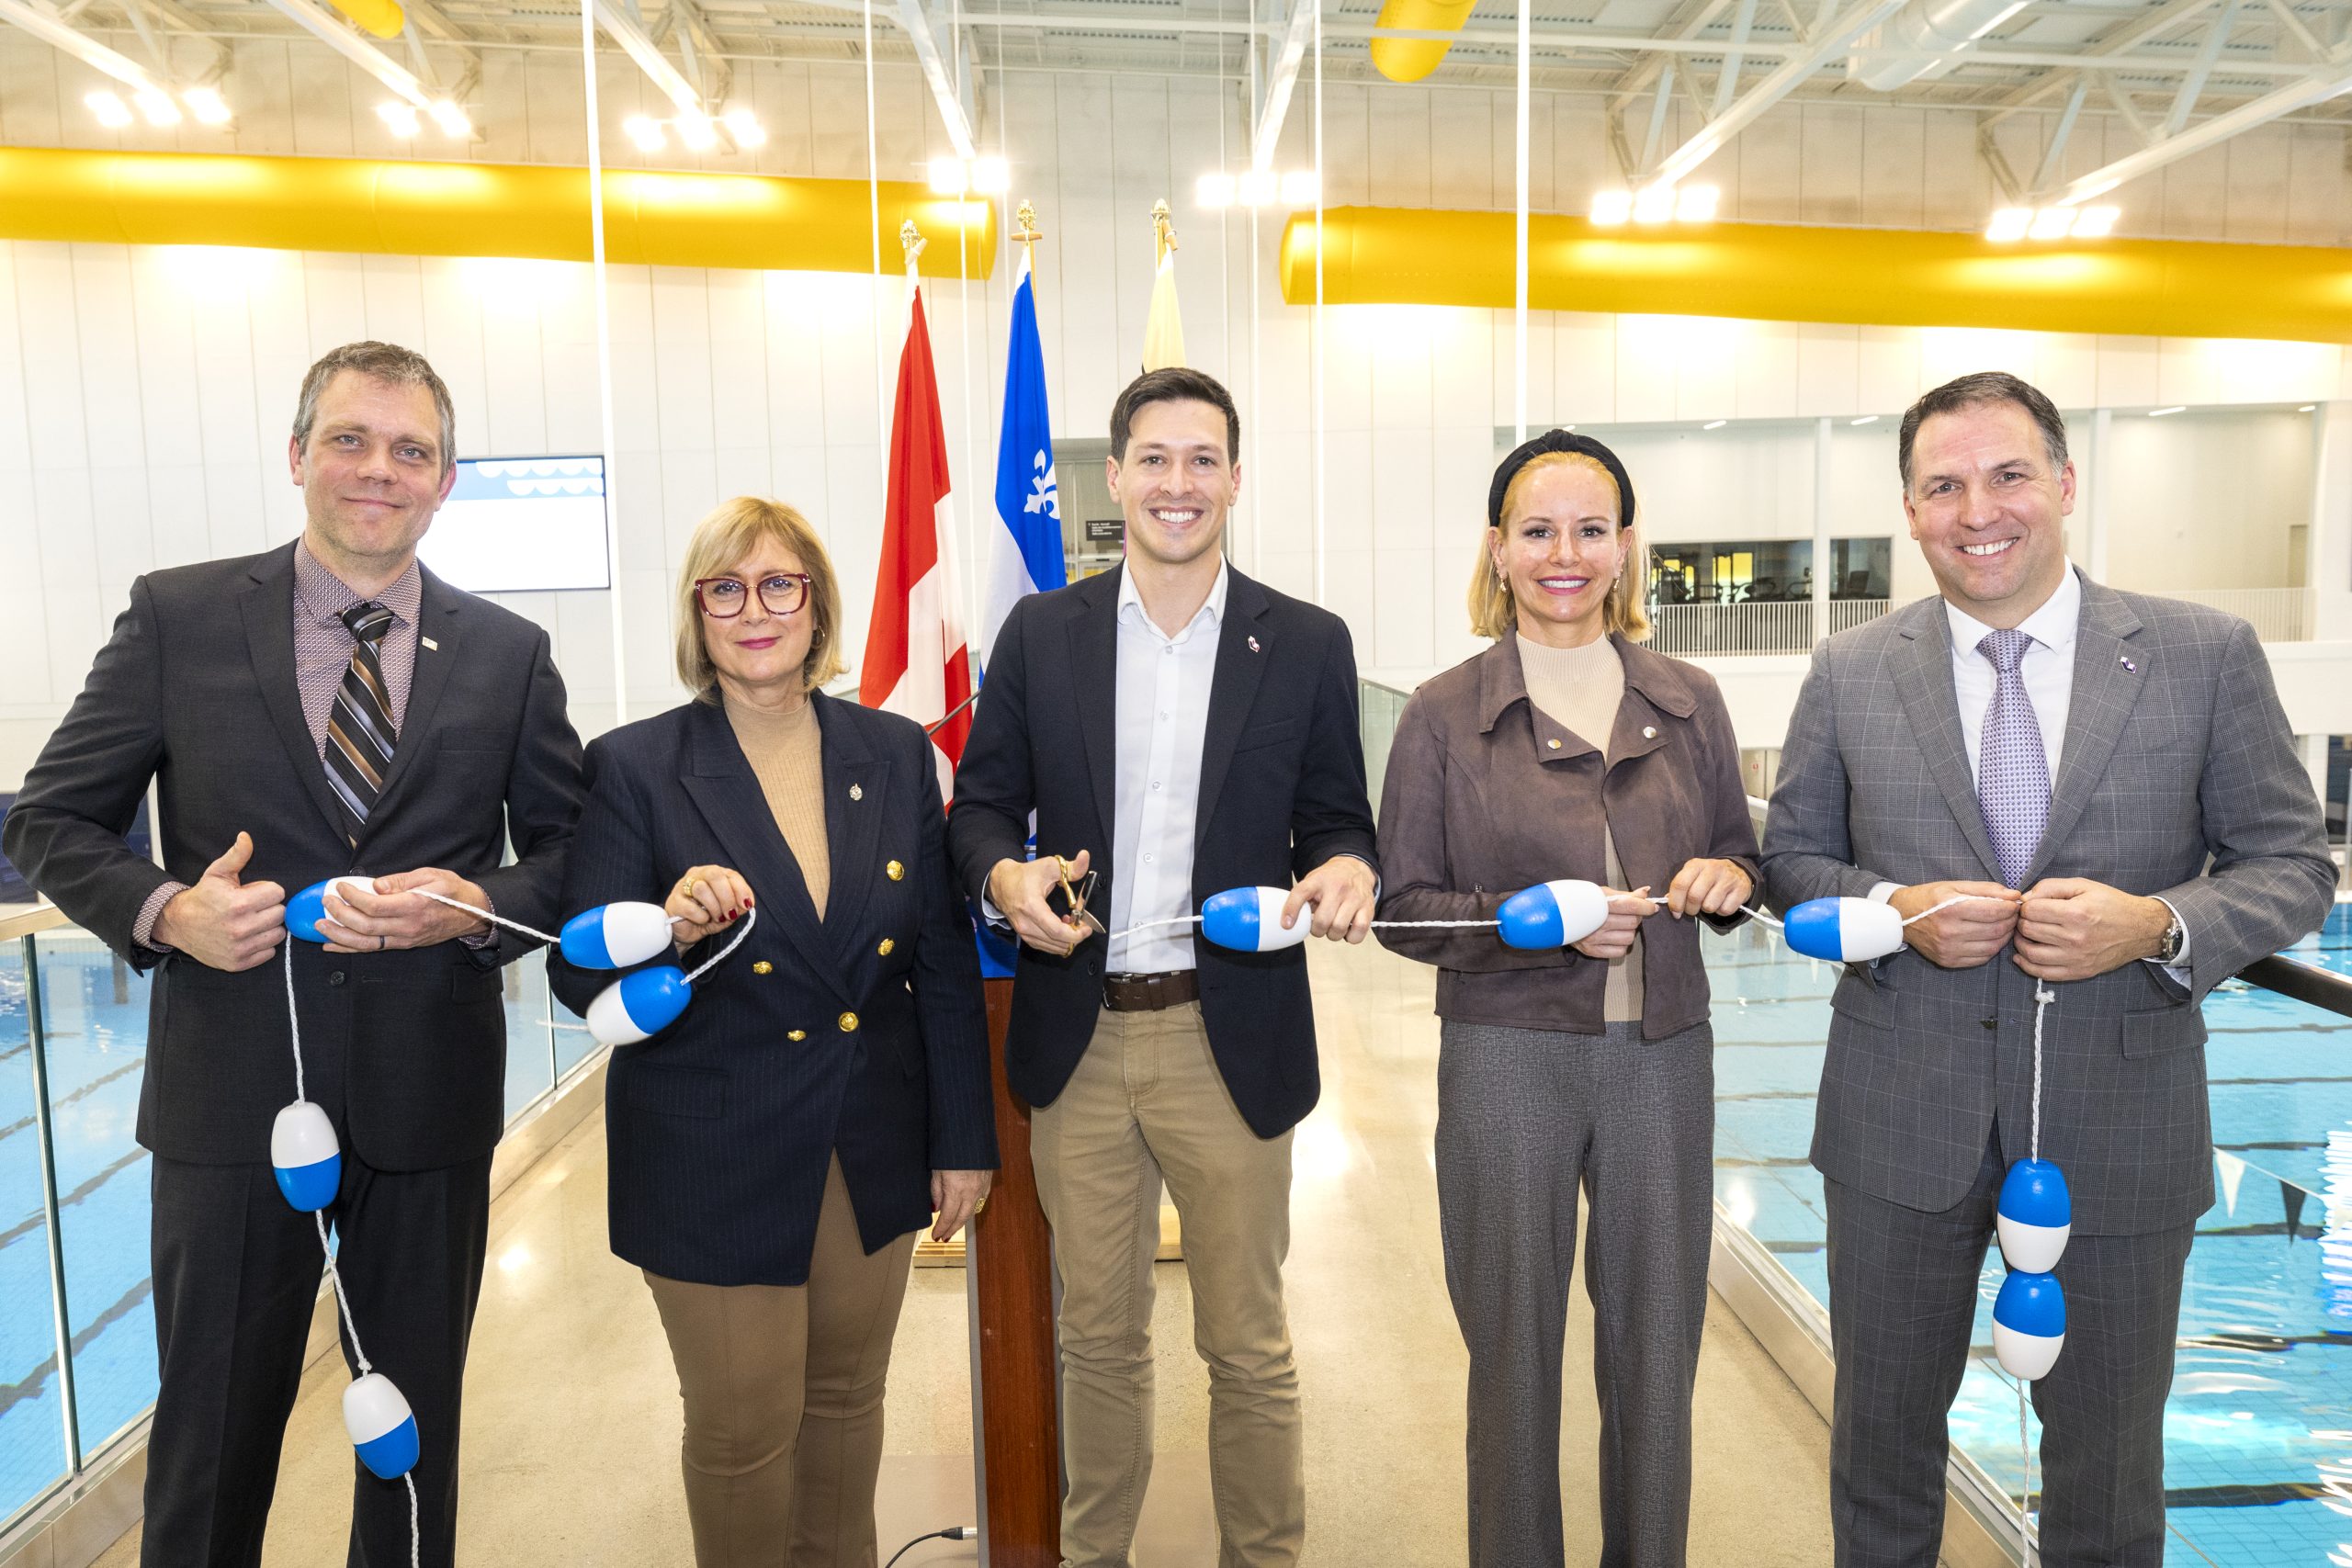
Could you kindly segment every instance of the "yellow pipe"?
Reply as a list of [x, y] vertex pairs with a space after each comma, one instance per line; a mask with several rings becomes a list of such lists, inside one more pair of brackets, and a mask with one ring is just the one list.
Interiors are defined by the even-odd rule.
[[331, 5], [366, 30], [381, 39], [389, 39], [400, 35], [405, 24], [404, 9], [394, 0], [328, 0]]
[[[352, 253], [588, 260], [592, 253], [585, 171], [568, 167], [0, 148], [0, 238], [169, 245], [212, 245]], [[606, 170], [604, 178], [607, 258], [616, 264], [858, 273], [872, 267], [868, 185], [862, 181]], [[995, 209], [987, 200], [938, 199], [915, 182], [885, 181], [880, 185], [883, 266], [895, 275], [903, 265], [896, 234], [909, 217], [930, 241], [918, 267], [926, 277], [957, 277], [959, 207], [971, 278], [989, 277], [996, 254]]]
[[[1538, 214], [1530, 220], [1530, 303], [1534, 309], [1891, 325], [1986, 327], [2068, 333], [2352, 342], [2352, 254], [2335, 248], [2113, 239], [2081, 243], [1994, 244], [1974, 234], [1735, 223], [1692, 228], [1597, 228], [1579, 218]], [[1322, 297], [1332, 304], [1391, 303], [1510, 308], [1514, 304], [1514, 214], [1351, 207], [1327, 209]], [[1293, 305], [1315, 299], [1313, 216], [1295, 214], [1284, 230], [1281, 257], [1283, 297]]]
[[[1400, 83], [1418, 82], [1433, 72], [1451, 49], [1451, 40], [1387, 39], [1375, 36], [1370, 42], [1370, 54], [1373, 63], [1385, 78]], [[1375, 21], [1375, 28], [1432, 32], [1457, 32], [1465, 25], [1476, 0], [1387, 0]]]

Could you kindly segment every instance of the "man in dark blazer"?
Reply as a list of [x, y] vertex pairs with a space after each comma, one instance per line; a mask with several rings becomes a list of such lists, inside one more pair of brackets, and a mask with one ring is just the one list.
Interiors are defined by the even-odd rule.
[[[1238, 492], [1238, 423], [1229, 394], [1207, 375], [1175, 367], [1146, 374], [1123, 391], [1113, 412], [1109, 484], [1125, 516], [1126, 559], [1121, 570], [1019, 602], [998, 637], [956, 782], [949, 848], [970, 893], [1021, 938], [1006, 1056], [1011, 1085], [1034, 1107], [1032, 1156], [1060, 1269], [1066, 1489], [1061, 1552], [1077, 1568], [1125, 1565], [1151, 1462], [1151, 1277], [1162, 1182], [1182, 1215], [1198, 1347], [1211, 1369], [1210, 1465], [1225, 1564], [1295, 1563], [1306, 1529], [1296, 1374], [1279, 1276], [1287, 1249], [1291, 1129], [1316, 1103], [1319, 1088], [1307, 972], [1301, 950], [1238, 953], [1195, 940], [1188, 921], [1210, 895], [1236, 887], [1290, 886], [1281, 920], [1310, 920], [1313, 935], [1361, 942], [1377, 893], [1351, 645], [1343, 622], [1233, 572], [1219, 550], [1227, 514]], [[1066, 879], [1087, 898], [1081, 917], [1051, 903]], [[1033, 811], [1039, 856], [1025, 858]]]
[[[142, 576], [82, 692], [28, 776], [0, 840], [37, 889], [154, 980], [137, 1137], [153, 1155], [153, 1269], [161, 1384], [149, 1441], [143, 1565], [256, 1565], [322, 1269], [319, 1232], [277, 1192], [269, 1161], [273, 1120], [297, 1096], [280, 944], [287, 894], [334, 874], [374, 876], [373, 889], [328, 899], [327, 943], [290, 943], [308, 1097], [333, 1119], [343, 1151], [342, 1190], [324, 1215], [340, 1235], [339, 1269], [364, 1349], [412, 1405], [424, 1445], [415, 1471], [424, 1563], [454, 1560], [460, 1380], [484, 1256], [491, 1153], [503, 1130], [504, 1020], [501, 967], [529, 945], [415, 893], [430, 889], [545, 931], [556, 924], [563, 854], [582, 800], [581, 753], [544, 630], [424, 572], [414, 550], [455, 479], [448, 392], [420, 355], [368, 342], [331, 352], [305, 378], [288, 455], [308, 513], [300, 540], [262, 554]], [[410, 1562], [410, 1495], [356, 1466], [352, 1564]], [[163, 867], [130, 852], [120, 838], [153, 780], [158, 784]]]
[[[1848, 965], [1836, 988], [1812, 1155], [1825, 1179], [1836, 1383], [1831, 1504], [1838, 1564], [1934, 1568], [1941, 1536], [1949, 1408], [1965, 1370], [1985, 1255], [2007, 1166], [2034, 1150], [2061, 1168], [2073, 1193], [2073, 1230], [2056, 1270], [2068, 1308], [2064, 1350], [2031, 1392], [2043, 1423], [2041, 1560], [2053, 1568], [2155, 1568], [2165, 1558], [2163, 1430], [2184, 1263], [2212, 1181], [2200, 998], [2216, 984], [2318, 926], [2335, 884], [2318, 807], [2252, 627], [2217, 610], [2104, 588], [2069, 567], [2062, 525], [2075, 493], [2063, 421], [2045, 395], [2012, 376], [1970, 375], [1926, 394], [1904, 417], [1899, 446], [1905, 513], [1941, 594], [1829, 639], [1816, 650], [1787, 736], [1763, 844], [1768, 896], [1778, 908], [1827, 896], [1887, 898], [1908, 919], [1907, 947], [1873, 965]], [[2032, 1052], [2037, 993], [2049, 992], [2039, 1105]]]

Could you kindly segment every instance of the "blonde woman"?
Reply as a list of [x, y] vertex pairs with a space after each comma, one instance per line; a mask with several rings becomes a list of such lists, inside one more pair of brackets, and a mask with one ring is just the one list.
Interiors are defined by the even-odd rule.
[[1690, 1477], [1690, 1400], [1706, 1301], [1712, 1188], [1712, 1038], [1696, 919], [1729, 929], [1752, 894], [1758, 868], [1732, 728], [1715, 683], [1701, 671], [1643, 648], [1645, 562], [1629, 476], [1608, 446], [1556, 430], [1518, 447], [1497, 470], [1469, 601], [1474, 627], [1495, 647], [1420, 686], [1401, 717], [1385, 775], [1379, 831], [1384, 919], [1489, 919], [1510, 892], [1555, 877], [1592, 880], [1611, 890], [1608, 923], [1568, 951], [1515, 952], [1488, 931], [1381, 931], [1386, 946], [1440, 967], [1436, 1010], [1442, 1020], [1436, 1169], [1448, 1286], [1471, 1359], [1468, 1407], [1469, 1558], [1472, 1568], [1555, 1568], [1564, 1562], [1558, 1452], [1562, 1348], [1581, 1187], [1590, 1204], [1585, 1284], [1595, 1303], [1602, 1562], [1632, 1568], [1673, 1568], [1684, 1562]]
[[[697, 1564], [871, 1565], [886, 1368], [918, 1228], [948, 1237], [984, 1201], [996, 1155], [980, 987], [971, 927], [947, 861], [933, 746], [912, 721], [825, 696], [817, 688], [840, 671], [840, 592], [821, 544], [799, 513], [772, 501], [738, 497], [697, 525], [676, 590], [676, 669], [693, 701], [604, 735], [588, 749], [592, 794], [570, 862], [562, 908], [571, 913], [616, 899], [664, 901], [690, 962], [729, 938], [756, 902], [759, 919], [740, 951], [699, 982], [685, 1014], [660, 1034], [614, 1052], [607, 1088], [610, 1231], [614, 1251], [643, 1270], [672, 1346], [684, 1403], [684, 1475]], [[612, 976], [572, 968], [550, 955], [550, 981], [563, 1002], [582, 1013]]]

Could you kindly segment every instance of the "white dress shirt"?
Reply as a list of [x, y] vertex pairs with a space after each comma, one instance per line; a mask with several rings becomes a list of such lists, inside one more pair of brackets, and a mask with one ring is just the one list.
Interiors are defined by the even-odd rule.
[[[1141, 923], [1193, 916], [1192, 879], [1201, 770], [1215, 665], [1229, 583], [1229, 568], [1221, 563], [1209, 596], [1189, 622], [1172, 637], [1163, 632], [1147, 615], [1131, 573], [1123, 571], [1117, 607], [1115, 739], [1116, 754], [1110, 929], [1115, 934]], [[1170, 923], [1111, 942], [1106, 965], [1109, 973], [1159, 973], [1195, 968], [1193, 926]]]
[[[2018, 626], [2030, 637], [2018, 670], [2041, 734], [2054, 792], [2071, 707], [2075, 644], [2083, 599], [2080, 579], [2072, 565], [2048, 600]], [[1947, 599], [1943, 604], [1951, 637], [1952, 680], [1972, 777], [1977, 775], [1984, 721], [1997, 685], [1997, 669], [1977, 647], [1995, 628], [1973, 618]], [[2166, 972], [2185, 987], [2188, 984], [2187, 931], [2180, 950]], [[1870, 896], [1882, 901], [1898, 888], [1894, 883], [1881, 883]]]

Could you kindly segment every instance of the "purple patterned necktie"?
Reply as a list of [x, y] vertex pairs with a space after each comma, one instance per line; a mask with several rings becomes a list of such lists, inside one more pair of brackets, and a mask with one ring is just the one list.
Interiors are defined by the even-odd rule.
[[1984, 822], [1996, 852], [2004, 884], [2020, 889], [2047, 824], [2052, 782], [2039, 722], [2021, 678], [2021, 661], [2032, 639], [2020, 629], [1993, 630], [1979, 642], [1976, 649], [1997, 671], [1996, 687], [1985, 714], [1979, 745], [1977, 788]]

